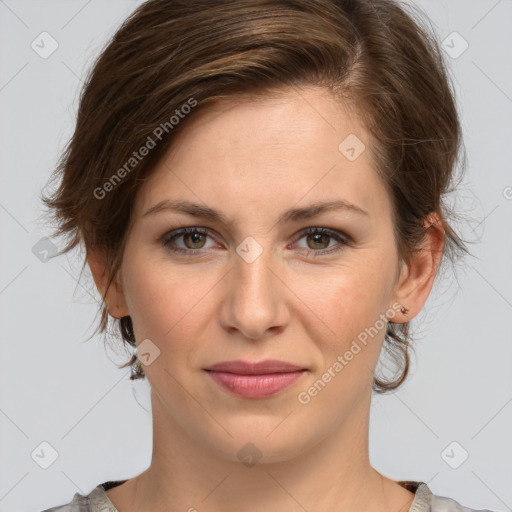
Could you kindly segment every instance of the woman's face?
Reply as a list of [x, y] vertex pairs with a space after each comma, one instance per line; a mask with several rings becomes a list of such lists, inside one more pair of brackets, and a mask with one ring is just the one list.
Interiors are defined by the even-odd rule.
[[[400, 268], [394, 240], [390, 197], [371, 163], [368, 134], [323, 89], [305, 88], [299, 94], [291, 89], [276, 97], [257, 100], [223, 101], [198, 115], [184, 131], [138, 193], [120, 274], [125, 313], [131, 316], [144, 369], [152, 389], [154, 419], [166, 432], [179, 431], [231, 461], [240, 458], [239, 450], [250, 441], [267, 461], [285, 460], [340, 432], [344, 425], [359, 423], [367, 415], [374, 371], [385, 333], [385, 318], [406, 321], [396, 308], [397, 272]], [[264, 397], [241, 396], [220, 385], [205, 368], [220, 362], [238, 360], [257, 362], [268, 359], [289, 362], [305, 370], [288, 386]], [[162, 208], [148, 214], [154, 206], [164, 201], [198, 204], [197, 213], [215, 210], [219, 219]], [[312, 204], [342, 202], [355, 206], [315, 211]], [[183, 228], [200, 229], [200, 233], [177, 234]], [[312, 234], [304, 233], [308, 228], [318, 228]], [[238, 380], [241, 387], [251, 377]]]

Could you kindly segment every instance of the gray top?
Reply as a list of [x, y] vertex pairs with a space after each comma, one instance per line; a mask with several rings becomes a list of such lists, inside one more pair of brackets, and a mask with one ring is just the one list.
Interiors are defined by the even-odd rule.
[[[415, 497], [410, 507], [408, 512], [493, 512], [486, 509], [478, 510], [465, 507], [459, 503], [452, 499], [435, 495], [431, 491], [426, 483], [413, 481], [399, 481], [400, 485], [412, 492], [415, 493]], [[105, 482], [96, 486], [88, 495], [82, 495], [77, 492], [70, 503], [48, 509], [41, 512], [119, 512], [107, 496], [105, 492], [111, 488], [123, 483], [127, 480], [120, 480]]]

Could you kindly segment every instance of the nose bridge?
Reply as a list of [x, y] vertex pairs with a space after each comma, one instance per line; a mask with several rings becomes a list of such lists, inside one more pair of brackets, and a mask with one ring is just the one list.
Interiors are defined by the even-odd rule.
[[226, 303], [228, 311], [227, 316], [224, 320], [232, 328], [236, 328], [249, 338], [256, 338], [261, 336], [270, 328], [279, 325], [282, 320], [282, 301], [281, 292], [282, 284], [276, 274], [272, 248], [270, 246], [271, 236], [257, 241], [251, 237], [247, 237], [236, 249], [236, 256], [230, 278], [229, 297]]
[[267, 248], [263, 253], [258, 256], [252, 261], [248, 261], [239, 255], [235, 265], [235, 272], [241, 284], [254, 292], [264, 292], [270, 284], [270, 276], [274, 275], [272, 271], [272, 257], [270, 249]]
[[273, 252], [270, 245], [271, 241], [271, 237], [261, 238], [258, 240], [252, 237], [246, 237], [239, 245], [236, 249], [237, 255], [235, 261], [234, 276], [237, 282], [234, 288], [241, 293], [239, 300], [250, 300], [255, 301], [271, 299], [271, 291], [274, 287], [275, 276], [273, 270]]

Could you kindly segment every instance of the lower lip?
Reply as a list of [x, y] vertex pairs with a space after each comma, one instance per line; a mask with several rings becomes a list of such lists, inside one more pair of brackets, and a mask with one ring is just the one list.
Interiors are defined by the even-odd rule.
[[261, 374], [257, 375], [245, 375], [216, 371], [208, 371], [213, 380], [223, 388], [237, 396], [245, 398], [264, 398], [275, 394], [289, 386], [299, 379], [304, 372], [304, 370], [286, 373]]

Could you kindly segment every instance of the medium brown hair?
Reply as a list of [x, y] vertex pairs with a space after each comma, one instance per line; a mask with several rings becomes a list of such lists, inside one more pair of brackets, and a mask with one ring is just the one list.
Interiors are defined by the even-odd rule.
[[[453, 189], [456, 164], [461, 155], [465, 159], [453, 89], [437, 39], [423, 23], [421, 11], [417, 12], [409, 5], [388, 0], [149, 0], [140, 5], [120, 26], [90, 70], [81, 93], [75, 131], [64, 150], [51, 178], [59, 183], [53, 194], [42, 198], [58, 226], [53, 236], [67, 235], [66, 245], [58, 254], [63, 254], [83, 242], [86, 249], [100, 249], [106, 256], [109, 287], [121, 263], [135, 195], [179, 132], [202, 110], [216, 100], [249, 94], [263, 97], [287, 87], [318, 86], [330, 91], [339, 102], [355, 111], [372, 137], [369, 151], [392, 199], [395, 240], [400, 258], [407, 262], [420, 246], [427, 230], [422, 221], [433, 212], [439, 214], [445, 234], [443, 261], [469, 251], [448, 221], [450, 214], [442, 196]], [[373, 390], [380, 393], [396, 389], [406, 378], [409, 368], [410, 324], [389, 322], [383, 346], [401, 370], [389, 382], [374, 376]], [[130, 316], [112, 320], [124, 343], [136, 346]], [[121, 367], [132, 366], [131, 380], [145, 376], [134, 355]], [[101, 308], [100, 333], [107, 330], [109, 317], [104, 294]], [[143, 145], [150, 149], [140, 159], [133, 156]]]

